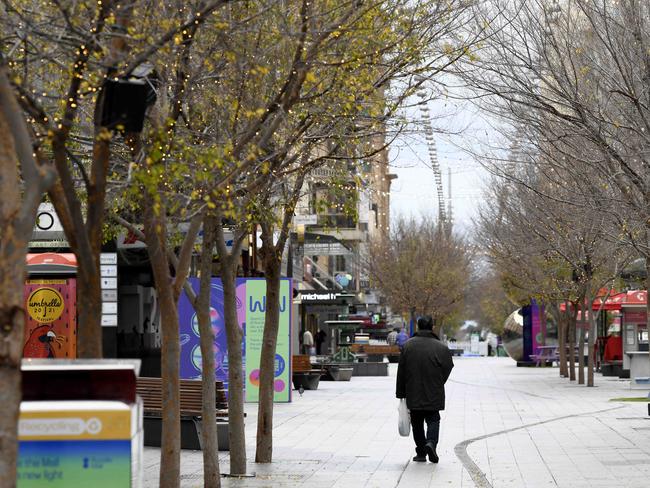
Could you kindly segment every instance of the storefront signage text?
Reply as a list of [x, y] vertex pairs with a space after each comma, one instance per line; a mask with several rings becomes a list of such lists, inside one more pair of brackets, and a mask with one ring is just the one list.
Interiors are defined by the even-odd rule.
[[333, 301], [337, 299], [337, 293], [333, 292], [302, 292], [300, 295], [301, 300], [304, 301], [314, 302]]

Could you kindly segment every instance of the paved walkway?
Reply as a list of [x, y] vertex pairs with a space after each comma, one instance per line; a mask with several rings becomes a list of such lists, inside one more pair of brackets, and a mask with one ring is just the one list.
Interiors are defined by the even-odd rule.
[[[351, 382], [321, 382], [319, 389], [295, 396], [294, 403], [276, 405], [274, 437], [274, 462], [269, 465], [249, 464], [249, 471], [257, 474], [251, 479], [223, 479], [223, 487], [395, 488], [430, 487], [528, 488], [549, 487], [605, 487], [630, 488], [650, 486], [650, 421], [646, 403], [611, 403], [610, 398], [646, 396], [647, 392], [629, 390], [629, 381], [596, 376], [596, 388], [580, 386], [558, 377], [558, 368], [517, 368], [509, 358], [463, 358], [455, 360], [456, 366], [447, 385], [447, 409], [442, 414], [439, 465], [409, 462], [415, 451], [411, 439], [398, 437], [397, 428], [397, 402], [394, 397], [395, 365], [391, 365], [390, 377], [354, 377]], [[202, 487], [201, 452], [183, 451], [182, 487]], [[145, 487], [158, 486], [159, 449], [145, 448]], [[247, 427], [248, 457], [253, 460], [256, 406], [247, 404], [248, 420]], [[228, 455], [224, 452], [221, 458], [221, 470], [228, 471]]]

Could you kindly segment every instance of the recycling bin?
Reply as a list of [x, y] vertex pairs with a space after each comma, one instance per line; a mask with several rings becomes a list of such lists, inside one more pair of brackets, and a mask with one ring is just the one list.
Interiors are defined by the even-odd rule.
[[140, 364], [138, 360], [56, 360], [26, 359], [22, 362], [23, 392], [18, 429], [19, 437], [19, 453], [17, 469], [17, 488], [59, 487], [126, 488], [140, 488], [142, 484], [142, 452], [143, 448], [142, 405], [135, 393], [137, 376]]

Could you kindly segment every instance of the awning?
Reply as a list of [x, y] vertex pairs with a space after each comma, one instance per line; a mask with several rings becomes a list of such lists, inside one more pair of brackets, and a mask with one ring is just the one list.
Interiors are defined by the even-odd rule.
[[76, 274], [77, 268], [77, 263], [76, 256], [72, 253], [29, 253], [26, 258], [28, 272], [30, 275], [45, 274]]
[[303, 252], [305, 256], [349, 256], [354, 254], [353, 251], [333, 236], [321, 234], [310, 233], [306, 232], [303, 247]]
[[[618, 293], [613, 292], [605, 299], [606, 291], [604, 294], [602, 289], [599, 297], [595, 299], [592, 305], [592, 310], [595, 311], [601, 310], [612, 311], [619, 311], [623, 308], [634, 307], [645, 307], [647, 302], [647, 290], [636, 290]], [[560, 308], [563, 312], [566, 308], [565, 303], [561, 303]]]
[[633, 291], [628, 291], [624, 302], [622, 307], [646, 307], [647, 301], [647, 290], [635, 290]]
[[626, 292], [620, 293], [611, 293], [605, 300], [605, 296], [601, 296], [595, 299], [592, 305], [592, 310], [596, 311], [600, 309], [605, 310], [620, 310], [622, 305], [626, 299]]

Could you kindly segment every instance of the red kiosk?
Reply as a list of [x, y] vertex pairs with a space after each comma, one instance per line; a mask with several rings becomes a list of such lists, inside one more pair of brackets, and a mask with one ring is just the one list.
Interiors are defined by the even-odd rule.
[[73, 253], [39, 253], [27, 255], [28, 279], [24, 286], [25, 306], [25, 341], [23, 351], [23, 358], [47, 358], [70, 359], [76, 358], [77, 314], [76, 274], [77, 270], [77, 262]]

